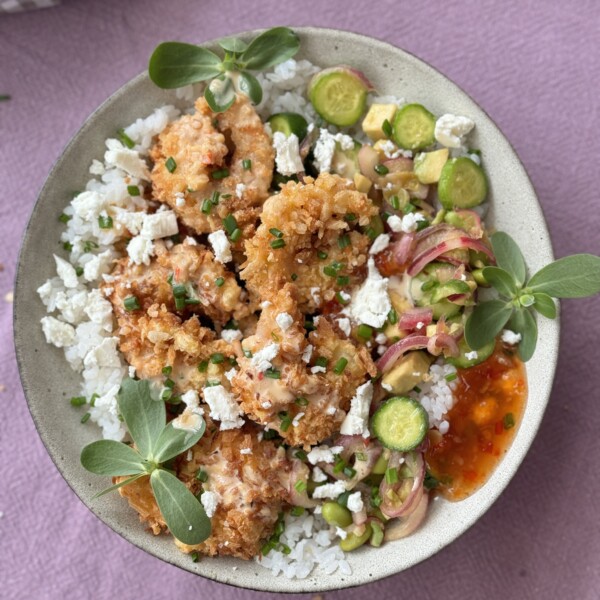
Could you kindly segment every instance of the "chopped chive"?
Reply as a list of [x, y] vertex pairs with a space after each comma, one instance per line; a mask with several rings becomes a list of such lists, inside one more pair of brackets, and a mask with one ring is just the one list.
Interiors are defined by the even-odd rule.
[[357, 473], [355, 469], [349, 466], [346, 466], [343, 470], [344, 476], [345, 474], [348, 478], [352, 479], [356, 474]]
[[265, 371], [265, 375], [267, 378], [274, 379], [280, 379], [281, 377], [281, 372], [276, 369], [270, 368]]
[[228, 214], [223, 220], [223, 225], [227, 233], [230, 235], [239, 227], [235, 218], [232, 214]]
[[238, 228], [237, 228], [231, 233], [230, 238], [230, 240], [233, 242], [238, 242], [242, 235], [242, 231]]
[[350, 222], [352, 222], [356, 220], [357, 218], [356, 214], [352, 213], [349, 213], [344, 216], [345, 221]]
[[399, 199], [397, 195], [395, 195], [391, 197], [389, 201], [391, 205], [395, 210], [399, 210], [400, 208], [400, 203]]
[[349, 284], [350, 283], [350, 279], [349, 276], [338, 276], [337, 279], [337, 285], [341, 286], [345, 286]]
[[84, 271], [83, 267], [79, 266], [78, 266], [76, 267], [75, 268], [75, 272], [77, 277], [80, 277], [84, 272]]
[[202, 360], [198, 366], [198, 371], [201, 372], [206, 372], [208, 368], [208, 361], [206, 360], [203, 361]]
[[398, 482], [398, 472], [397, 468], [388, 468], [385, 472], [385, 479], [387, 484], [390, 485], [395, 483]]
[[328, 265], [329, 266], [325, 266], [323, 269], [324, 274], [331, 277], [337, 277], [337, 272], [332, 266]]
[[280, 429], [283, 433], [284, 432], [288, 430], [292, 423], [292, 419], [288, 416], [284, 417], [286, 418], [283, 418], [280, 424]]
[[200, 300], [196, 298], [185, 298], [184, 301], [185, 305], [196, 305], [200, 304]]
[[393, 132], [392, 127], [388, 119], [385, 119], [382, 124], [382, 131], [387, 138], [393, 137], [392, 136]]
[[372, 489], [371, 500], [371, 504], [376, 508], [380, 506], [382, 502], [382, 499], [380, 493], [379, 488], [375, 487], [373, 488]]
[[224, 362], [225, 358], [223, 354], [221, 353], [213, 353], [210, 357], [210, 362], [213, 364], [219, 364]]
[[207, 380], [206, 384], [205, 382], [205, 387], [214, 387], [222, 385], [220, 384], [222, 383], [218, 380]]
[[344, 299], [344, 298], [341, 293], [342, 292], [336, 292], [335, 298], [340, 304], [344, 305], [348, 304], [350, 300]]
[[250, 170], [252, 166], [252, 161], [249, 159], [244, 159], [242, 162], [243, 169], [248, 170]]
[[113, 220], [111, 216], [107, 216], [99, 215], [98, 218], [98, 224], [101, 229], [111, 229], [113, 226]]
[[457, 373], [450, 373], [444, 377], [447, 382], [451, 382], [457, 379], [458, 376]]
[[73, 247], [72, 243], [68, 242], [69, 241], [63, 243], [63, 249], [70, 252], [73, 248]]
[[160, 397], [161, 400], [165, 401], [169, 401], [171, 398], [173, 394], [172, 390], [170, 388], [166, 388], [162, 390]]
[[220, 193], [219, 192], [215, 190], [212, 195], [210, 200], [212, 204], [216, 206], [217, 205], [219, 204]]
[[196, 479], [204, 483], [208, 480], [208, 474], [205, 470], [199, 469], [196, 473]]
[[62, 213], [59, 217], [59, 221], [66, 224], [72, 217], [64, 213]]
[[71, 405], [75, 407], [79, 407], [85, 404], [86, 404], [86, 398], [82, 396], [78, 397], [72, 397], [70, 400]]
[[275, 249], [279, 249], [285, 247], [286, 243], [283, 239], [277, 239], [270, 242], [270, 244], [271, 248]]
[[263, 435], [263, 439], [266, 440], [271, 440], [276, 438], [279, 437], [277, 431], [272, 429], [268, 429], [264, 431]]
[[299, 276], [295, 273], [294, 272], [291, 276], [291, 280], [294, 281], [296, 281], [298, 277]]
[[388, 316], [388, 320], [391, 325], [395, 325], [398, 321], [398, 316], [396, 310], [393, 308], [389, 311]]
[[385, 211], [381, 214], [381, 218], [384, 222], [388, 222], [387, 221], [391, 215], [391, 214]]
[[96, 406], [95, 405], [96, 400], [100, 397], [99, 394], [95, 393], [91, 395], [90, 402], [90, 406], [92, 407]]
[[164, 381], [164, 386], [167, 388], [172, 390], [174, 388], [175, 384], [175, 383], [172, 379], [168, 378]]
[[123, 302], [124, 307], [126, 311], [131, 311], [138, 310], [142, 307], [141, 306], [136, 296], [130, 296], [126, 298], [125, 298]]
[[176, 296], [175, 299], [175, 306], [176, 310], [183, 310], [185, 307], [185, 298], [180, 296]]
[[348, 490], [339, 495], [336, 501], [340, 506], [347, 507], [348, 498], [351, 492], [352, 491]]
[[225, 324], [224, 329], [226, 329], [235, 330], [239, 328], [239, 326], [238, 322], [234, 319], [231, 319]]
[[222, 169], [216, 170], [211, 173], [212, 178], [218, 180], [223, 179], [229, 176], [229, 171], [226, 167]]
[[385, 175], [389, 173], [389, 169], [384, 165], [382, 164], [376, 164], [374, 168], [377, 174], [381, 175]]
[[80, 422], [83, 424], [84, 424], [90, 419], [91, 415], [89, 412], [86, 412], [81, 418]]
[[505, 430], [507, 430], [513, 427], [514, 427], [515, 423], [514, 417], [512, 413], [506, 413], [503, 418], [503, 425]]
[[283, 233], [282, 231], [277, 228], [270, 228], [269, 231], [271, 234], [277, 238], [282, 238], [284, 234]]
[[172, 372], [172, 366], [166, 366], [162, 368], [162, 374], [166, 376], [169, 376]]
[[358, 326], [357, 331], [357, 335], [361, 338], [365, 340], [367, 340], [371, 339], [373, 333], [373, 329], [369, 326], [365, 324], [362, 324]]
[[307, 406], [309, 403], [308, 399], [304, 397], [299, 397], [295, 399], [295, 403], [300, 406]]
[[429, 221], [425, 219], [426, 220], [420, 220], [417, 222], [417, 226], [416, 230], [417, 232], [422, 230], [428, 227], [429, 225]]
[[304, 329], [308, 332], [313, 331], [317, 328], [316, 327], [313, 322], [309, 320], [305, 320], [304, 325]]
[[412, 213], [416, 211], [416, 207], [411, 203], [409, 202], [402, 209], [404, 214], [407, 214]]
[[172, 286], [172, 290], [173, 294], [176, 298], [179, 297], [185, 297], [187, 294], [187, 287], [183, 284], [176, 284]]
[[296, 490], [300, 493], [303, 493], [307, 488], [307, 483], [301, 480], [298, 480], [295, 484], [294, 486]]
[[200, 557], [200, 555], [197, 551], [193, 551], [195, 552], [190, 553], [191, 561], [195, 563], [199, 561]]
[[321, 357], [323, 356], [319, 357], [315, 360], [315, 365], [321, 367], [327, 367], [328, 361], [329, 360], [325, 357]]
[[89, 253], [92, 249], [96, 249], [99, 247], [97, 243], [91, 240], [89, 240], [84, 243], [83, 250], [84, 248], [84, 253]]
[[128, 193], [131, 197], [135, 197], [140, 196], [140, 191], [139, 186], [133, 185], [129, 185], [127, 187], [127, 191]]
[[429, 490], [437, 488], [440, 484], [440, 482], [431, 472], [427, 470], [425, 475], [424, 482], [423, 484], [425, 488]]
[[346, 357], [341, 357], [336, 363], [333, 369], [334, 373], [338, 375], [342, 374], [344, 371], [348, 363], [348, 359], [344, 358]]
[[281, 544], [281, 551], [284, 555], [288, 555], [291, 554], [291, 548], [285, 544]]
[[209, 215], [212, 209], [212, 204], [210, 200], [209, 199], [205, 199], [202, 204], [201, 211], [204, 215], [205, 214]]
[[422, 390], [421, 389], [419, 386], [414, 386], [413, 389], [413, 391], [417, 393], [421, 393]]
[[370, 240], [373, 240], [377, 238], [378, 237], [378, 233], [375, 230], [375, 229], [369, 226], [366, 230], [365, 233]]
[[436, 286], [437, 282], [433, 280], [428, 280], [430, 281], [425, 281], [421, 286], [421, 291], [426, 292], [430, 290]]
[[223, 286], [225, 281], [223, 277], [219, 277], [215, 279], [215, 283], [217, 287], [219, 287]]
[[300, 460], [307, 460], [307, 454], [305, 450], [299, 449], [294, 454], [295, 458], [297, 458]]
[[346, 467], [346, 463], [341, 457], [337, 456], [337, 457], [334, 464], [333, 472], [335, 473], [339, 473], [343, 471]]
[[361, 452], [356, 452], [355, 455], [356, 460], [365, 461], [367, 460], [367, 456], [365, 453]]
[[165, 165], [166, 169], [171, 173], [174, 173], [177, 167], [176, 161], [172, 158], [174, 157], [170, 157], [166, 160]]
[[294, 506], [290, 511], [292, 516], [300, 516], [303, 514], [304, 514], [305, 509], [303, 507], [299, 506]]
[[347, 247], [351, 244], [350, 238], [348, 234], [344, 234], [338, 238], [338, 245], [340, 249], [343, 249]]
[[232, 195], [228, 193], [226, 194], [221, 194], [221, 198], [225, 200], [231, 199]]
[[328, 253], [320, 250], [320, 251], [317, 252], [317, 255], [319, 259], [324, 260], [328, 258]]
[[122, 128], [117, 131], [118, 138], [128, 149], [132, 149], [135, 145], [135, 142], [126, 134], [123, 128]]

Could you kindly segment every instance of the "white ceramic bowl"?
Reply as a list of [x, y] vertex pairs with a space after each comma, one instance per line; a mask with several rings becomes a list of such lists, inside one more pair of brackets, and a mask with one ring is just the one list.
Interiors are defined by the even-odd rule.
[[[364, 547], [349, 555], [352, 576], [316, 574], [299, 581], [274, 576], [256, 563], [229, 558], [204, 559], [197, 563], [178, 551], [169, 536], [151, 536], [140, 523], [137, 515], [117, 493], [90, 500], [107, 482], [85, 471], [79, 464], [81, 447], [99, 437], [96, 427], [82, 427], [66, 399], [78, 391], [78, 376], [67, 367], [62, 350], [46, 345], [39, 322], [46, 313], [34, 290], [55, 272], [52, 253], [57, 251], [62, 225], [57, 219], [74, 189], [81, 189], [89, 177], [88, 168], [93, 158], [103, 155], [105, 141], [114, 131], [173, 99], [173, 93], [156, 88], [144, 72], [120, 89], [93, 113], [63, 152], [49, 176], [33, 212], [23, 240], [16, 282], [14, 309], [15, 343], [22, 381], [33, 419], [47, 450], [68, 484], [88, 507], [111, 528], [138, 547], [170, 563], [213, 580], [247, 588], [279, 592], [314, 592], [364, 584], [397, 573], [427, 558], [457, 538], [487, 510], [506, 487], [533, 442], [549, 397], [558, 353], [559, 321], [539, 320], [539, 347], [526, 368], [530, 390], [525, 414], [514, 441], [495, 473], [479, 491], [462, 502], [451, 503], [439, 498], [432, 504], [425, 524], [411, 537], [376, 548]], [[432, 112], [469, 115], [476, 123], [472, 144], [481, 149], [491, 184], [491, 208], [487, 223], [511, 234], [522, 248], [532, 273], [554, 258], [545, 221], [528, 176], [510, 144], [483, 110], [462, 90], [430, 66], [415, 57], [384, 42], [352, 33], [318, 28], [298, 28], [302, 49], [296, 58], [306, 58], [323, 67], [347, 63], [365, 72], [381, 94], [391, 94], [425, 104]], [[250, 38], [255, 31], [240, 36]]]

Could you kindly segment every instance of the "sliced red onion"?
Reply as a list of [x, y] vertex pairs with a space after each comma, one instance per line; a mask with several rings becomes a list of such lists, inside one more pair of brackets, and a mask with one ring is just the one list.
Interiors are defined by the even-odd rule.
[[[391, 452], [388, 468], [397, 468], [401, 463], [401, 459], [404, 458], [404, 462], [411, 473], [411, 477], [403, 478], [393, 484], [388, 484], [384, 476], [380, 486], [380, 493], [382, 500], [380, 508], [384, 515], [391, 518], [408, 516], [416, 507], [423, 493], [423, 483], [425, 475], [425, 462], [421, 453], [411, 452], [401, 455], [397, 452]], [[395, 504], [391, 495], [405, 499], [398, 505]]]
[[383, 373], [387, 372], [404, 353], [410, 350], [427, 348], [429, 337], [422, 335], [413, 334], [406, 337], [390, 346], [377, 362], [377, 366]]
[[[355, 459], [352, 466], [357, 474], [351, 479], [355, 484], [362, 480], [369, 475], [383, 450], [379, 443], [372, 441], [368, 443], [362, 436], [354, 436], [340, 435], [335, 440], [334, 445], [343, 447], [344, 449], [341, 453], [341, 457], [348, 463], [354, 455]], [[346, 477], [338, 473], [333, 473], [333, 467], [331, 467], [331, 475], [339, 479], [345, 479]], [[355, 457], [357, 453], [361, 453], [365, 455], [365, 460], [360, 460]]]
[[435, 334], [429, 338], [427, 349], [429, 353], [435, 356], [439, 356], [443, 351], [446, 356], [458, 356], [460, 353], [458, 346], [454, 337], [447, 333], [440, 332]]
[[406, 234], [403, 234], [399, 241], [395, 243], [392, 248], [392, 253], [397, 264], [402, 265], [407, 263], [411, 260], [416, 245], [414, 233], [410, 233]]
[[408, 274], [412, 276], [417, 274], [428, 264], [444, 254], [453, 250], [462, 249], [469, 249], [485, 253], [495, 265], [495, 260], [492, 252], [483, 242], [464, 236], [447, 240], [429, 249], [417, 254], [408, 270]]
[[398, 321], [398, 327], [403, 330], [410, 331], [417, 329], [417, 328], [420, 323], [424, 326], [428, 325], [432, 322], [433, 316], [433, 310], [430, 308], [413, 308], [401, 315]]
[[401, 172], [413, 172], [413, 160], [402, 156], [394, 158], [385, 160], [382, 164], [387, 168], [390, 173]]
[[386, 542], [397, 540], [408, 536], [414, 532], [421, 524], [425, 518], [427, 512], [429, 497], [427, 493], [422, 492], [420, 499], [413, 512], [405, 518], [387, 524], [385, 529], [384, 540]]

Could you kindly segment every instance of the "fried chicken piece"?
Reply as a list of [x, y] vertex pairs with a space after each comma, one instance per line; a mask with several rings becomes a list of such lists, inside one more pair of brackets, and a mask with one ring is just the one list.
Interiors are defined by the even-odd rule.
[[[315, 180], [308, 176], [303, 183], [288, 182], [280, 191], [265, 202], [261, 216], [261, 224], [253, 237], [245, 242], [247, 260], [242, 266], [241, 277], [245, 280], [250, 291], [267, 300], [295, 275], [295, 283], [299, 292], [298, 303], [301, 311], [311, 313], [335, 297], [336, 291], [361, 282], [371, 240], [357, 228], [369, 225], [371, 217], [378, 213], [378, 209], [366, 195], [357, 191], [351, 182], [336, 175], [323, 173]], [[275, 248], [271, 245], [276, 239], [272, 232], [273, 228], [281, 231], [284, 247]]]
[[[172, 208], [184, 224], [200, 234], [223, 229], [222, 221], [229, 213], [234, 216], [244, 238], [252, 235], [263, 202], [268, 196], [274, 168], [274, 150], [260, 118], [245, 95], [238, 95], [233, 105], [223, 113], [213, 113], [204, 98], [200, 98], [195, 102], [196, 112], [192, 115], [185, 115], [167, 126], [158, 139], [150, 154], [154, 164], [151, 175], [154, 197]], [[202, 211], [203, 200], [212, 198], [214, 194], [220, 194], [217, 205], [211, 205], [209, 214]], [[250, 168], [244, 168], [244, 161], [250, 161]]]

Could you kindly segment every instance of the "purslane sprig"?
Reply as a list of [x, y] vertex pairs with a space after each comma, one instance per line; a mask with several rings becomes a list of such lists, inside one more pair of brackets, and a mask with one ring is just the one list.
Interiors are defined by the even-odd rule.
[[164, 402], [151, 399], [149, 382], [124, 379], [118, 397], [118, 406], [136, 448], [111, 440], [99, 440], [84, 447], [81, 454], [81, 463], [86, 470], [99, 475], [128, 478], [99, 493], [97, 497], [129, 484], [143, 477], [148, 476], [158, 506], [171, 533], [185, 544], [193, 545], [203, 542], [211, 533], [211, 524], [201, 503], [178, 478], [167, 469], [166, 463], [195, 445], [206, 431], [204, 421], [199, 431], [193, 433], [173, 428], [172, 423], [166, 424], [166, 411]]
[[498, 292], [500, 298], [479, 303], [468, 318], [465, 328], [465, 337], [468, 344], [473, 350], [477, 350], [493, 340], [505, 326], [521, 335], [519, 353], [522, 360], [527, 361], [532, 357], [537, 343], [537, 327], [535, 312], [553, 320], [557, 313], [553, 298], [579, 298], [593, 295], [600, 292], [600, 257], [588, 254], [578, 254], [562, 258], [542, 268], [526, 282], [527, 274], [525, 261], [519, 247], [507, 233], [497, 232], [490, 237], [497, 265], [483, 268], [483, 278]]
[[149, 60], [149, 75], [153, 82], [161, 88], [172, 89], [203, 81], [209, 81], [204, 92], [205, 99], [213, 112], [224, 112], [234, 103], [236, 91], [248, 96], [254, 104], [259, 104], [262, 99], [262, 89], [258, 80], [249, 72], [267, 69], [292, 57], [297, 53], [300, 44], [297, 35], [288, 27], [275, 27], [264, 32], [248, 44], [239, 38], [231, 37], [222, 39], [218, 43], [225, 53], [222, 59], [215, 53], [205, 48], [191, 44], [176, 42], [165, 42], [157, 46]]

